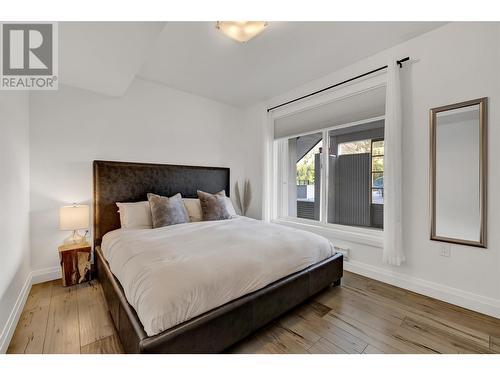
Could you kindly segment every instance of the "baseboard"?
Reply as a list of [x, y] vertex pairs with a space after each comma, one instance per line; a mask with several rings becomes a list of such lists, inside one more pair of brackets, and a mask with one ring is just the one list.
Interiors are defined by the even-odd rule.
[[11, 340], [28, 297], [31, 286], [31, 273], [29, 273], [18, 297], [0, 336], [0, 353], [6, 353]]
[[57, 266], [53, 267], [32, 271], [32, 278], [31, 283], [32, 285], [49, 281], [55, 280], [61, 278], [61, 267]]
[[61, 278], [61, 267], [52, 267], [50, 268], [33, 271], [29, 273], [9, 317], [7, 322], [4, 327], [0, 336], [0, 353], [6, 353], [11, 340], [28, 297], [32, 285]]
[[358, 274], [386, 283], [421, 294], [440, 300], [471, 310], [498, 318], [500, 318], [500, 300], [468, 292], [441, 284], [410, 276], [360, 262], [352, 260], [348, 262], [344, 262], [344, 269], [351, 272]]

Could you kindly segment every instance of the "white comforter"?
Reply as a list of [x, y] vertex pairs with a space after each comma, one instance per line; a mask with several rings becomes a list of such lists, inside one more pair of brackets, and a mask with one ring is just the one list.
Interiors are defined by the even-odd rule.
[[186, 223], [155, 229], [120, 230], [112, 231], [104, 236], [102, 244], [103, 253], [109, 263], [111, 270], [123, 286], [127, 300], [135, 309], [147, 334], [151, 336], [265, 286], [285, 276], [303, 269], [332, 255], [334, 250], [329, 241], [322, 237], [311, 233], [242, 217], [237, 217], [230, 220]]

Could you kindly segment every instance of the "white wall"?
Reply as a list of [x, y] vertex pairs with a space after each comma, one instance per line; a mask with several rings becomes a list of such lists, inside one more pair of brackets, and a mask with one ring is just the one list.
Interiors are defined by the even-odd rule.
[[245, 178], [249, 179], [251, 183], [252, 194], [252, 198], [247, 216], [257, 219], [262, 219], [262, 203], [263, 199], [262, 192], [262, 173], [265, 161], [264, 154], [264, 132], [266, 115], [265, 106], [262, 102], [251, 107], [245, 109], [243, 115], [243, 122], [242, 139], [244, 139], [242, 146], [244, 147], [242, 152], [245, 156], [244, 162]]
[[[400, 267], [391, 267], [382, 263], [381, 248], [344, 241], [331, 237], [334, 244], [351, 248], [351, 261], [346, 263], [346, 268], [423, 293], [474, 309], [500, 316], [500, 232], [496, 228], [500, 227], [500, 171], [494, 163], [500, 159], [500, 59], [500, 27], [498, 23], [452, 23], [373, 56], [320, 79], [306, 84], [269, 101], [266, 105], [271, 106], [289, 100], [386, 64], [389, 60], [410, 56], [413, 61], [402, 70], [404, 171], [403, 175], [404, 247], [408, 261]], [[429, 241], [429, 180], [428, 176], [429, 154], [429, 109], [439, 106], [485, 96], [489, 98], [489, 136], [488, 206], [488, 250], [452, 244], [450, 259], [439, 255], [440, 242]], [[260, 134], [253, 137], [256, 142], [263, 137], [262, 113], [254, 113], [253, 118], [247, 118], [247, 124]], [[252, 168], [261, 170], [254, 175], [262, 180], [263, 170], [257, 162]]]
[[58, 272], [58, 262], [57, 247], [68, 233], [58, 231], [58, 209], [62, 205], [74, 202], [90, 204], [92, 189], [92, 161], [96, 159], [152, 162], [195, 165], [222, 166], [231, 168], [231, 186], [233, 190], [235, 179], [244, 177], [242, 162], [244, 154], [239, 145], [244, 141], [242, 132], [243, 114], [241, 110], [197, 96], [174, 90], [162, 85], [136, 79], [123, 97], [115, 98], [65, 86], [54, 92], [32, 92], [30, 102], [31, 128], [30, 132], [31, 198], [31, 231], [32, 269]]
[[29, 237], [29, 133], [28, 94], [23, 92], [2, 92], [0, 96], [0, 190], [0, 252], [1, 256], [0, 267], [0, 352], [5, 351], [9, 341], [11, 332], [10, 327], [17, 323], [16, 309], [23, 306], [23, 288], [28, 287], [30, 268]]

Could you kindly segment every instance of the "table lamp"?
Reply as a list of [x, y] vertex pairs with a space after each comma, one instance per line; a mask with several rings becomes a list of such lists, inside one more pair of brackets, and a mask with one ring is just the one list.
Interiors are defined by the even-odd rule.
[[64, 206], [60, 208], [60, 217], [59, 224], [60, 230], [65, 231], [73, 231], [71, 235], [64, 240], [64, 244], [76, 244], [81, 243], [85, 241], [85, 237], [79, 234], [78, 231], [80, 229], [88, 229], [89, 225], [89, 205], [80, 205], [74, 204], [70, 206]]

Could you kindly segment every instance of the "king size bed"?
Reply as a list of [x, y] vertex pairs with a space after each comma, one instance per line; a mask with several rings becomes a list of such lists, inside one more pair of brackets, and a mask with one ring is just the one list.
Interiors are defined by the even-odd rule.
[[126, 353], [219, 353], [326, 287], [339, 285], [343, 270], [341, 254], [336, 254], [327, 240], [314, 234], [238, 216], [226, 220], [191, 222], [152, 229], [137, 229], [129, 230], [121, 228], [116, 202], [137, 202], [145, 200], [148, 193], [169, 196], [179, 193], [186, 198], [195, 198], [198, 190], [213, 192], [224, 190], [229, 194], [229, 168], [221, 168], [102, 161], [94, 161], [94, 242], [97, 277], [101, 282], [110, 313]]

